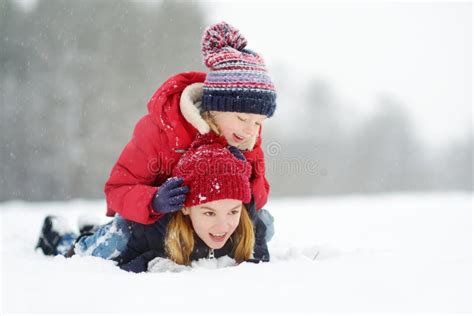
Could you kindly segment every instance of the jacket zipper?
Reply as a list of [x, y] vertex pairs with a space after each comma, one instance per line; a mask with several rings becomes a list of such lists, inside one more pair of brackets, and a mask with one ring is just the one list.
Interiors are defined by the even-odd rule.
[[215, 258], [214, 253], [214, 249], [210, 249], [208, 255], [208, 259], [213, 259]]

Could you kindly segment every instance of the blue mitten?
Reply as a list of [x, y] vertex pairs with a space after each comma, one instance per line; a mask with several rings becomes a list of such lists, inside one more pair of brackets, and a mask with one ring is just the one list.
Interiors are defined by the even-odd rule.
[[165, 213], [174, 212], [179, 210], [183, 208], [189, 188], [187, 186], [183, 185], [184, 179], [177, 177], [173, 177], [166, 180], [159, 188], [156, 194], [152, 200], [152, 207], [154, 211], [161, 213]]

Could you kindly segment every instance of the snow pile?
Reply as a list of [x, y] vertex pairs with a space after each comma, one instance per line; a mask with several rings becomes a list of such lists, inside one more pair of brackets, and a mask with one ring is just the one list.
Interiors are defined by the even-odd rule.
[[207, 259], [193, 263], [192, 267], [179, 267], [164, 259], [154, 261], [150, 266], [151, 273], [134, 274], [122, 271], [115, 266], [114, 262], [92, 257], [46, 257], [32, 249], [36, 243], [44, 216], [50, 214], [67, 216], [71, 227], [82, 214], [98, 216], [106, 222], [104, 201], [81, 201], [46, 203], [26, 203], [17, 201], [0, 204], [2, 275], [2, 311], [12, 313], [55, 312], [106, 313], [201, 314], [295, 314], [327, 312], [424, 313], [471, 313], [472, 245], [472, 194], [457, 193], [411, 195], [405, 194], [378, 195], [374, 197], [358, 196], [272, 200], [267, 206], [275, 218], [275, 236], [269, 244], [272, 261], [264, 264], [243, 263], [237, 266], [231, 258]]

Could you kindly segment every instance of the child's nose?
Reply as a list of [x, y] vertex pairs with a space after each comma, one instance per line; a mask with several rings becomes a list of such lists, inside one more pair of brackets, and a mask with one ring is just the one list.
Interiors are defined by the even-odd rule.
[[215, 226], [215, 229], [219, 231], [220, 232], [226, 232], [227, 230], [228, 224], [226, 219], [224, 218], [220, 219], [218, 219], [218, 221]]

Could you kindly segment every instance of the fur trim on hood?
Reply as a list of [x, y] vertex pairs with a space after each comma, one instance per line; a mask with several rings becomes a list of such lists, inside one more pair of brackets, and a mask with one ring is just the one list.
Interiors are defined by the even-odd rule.
[[194, 83], [187, 86], [183, 91], [181, 95], [180, 102], [180, 109], [182, 114], [187, 121], [191, 124], [198, 130], [200, 134], [204, 134], [208, 133], [211, 129], [209, 125], [202, 117], [200, 113], [200, 109], [203, 92], [203, 83]]

